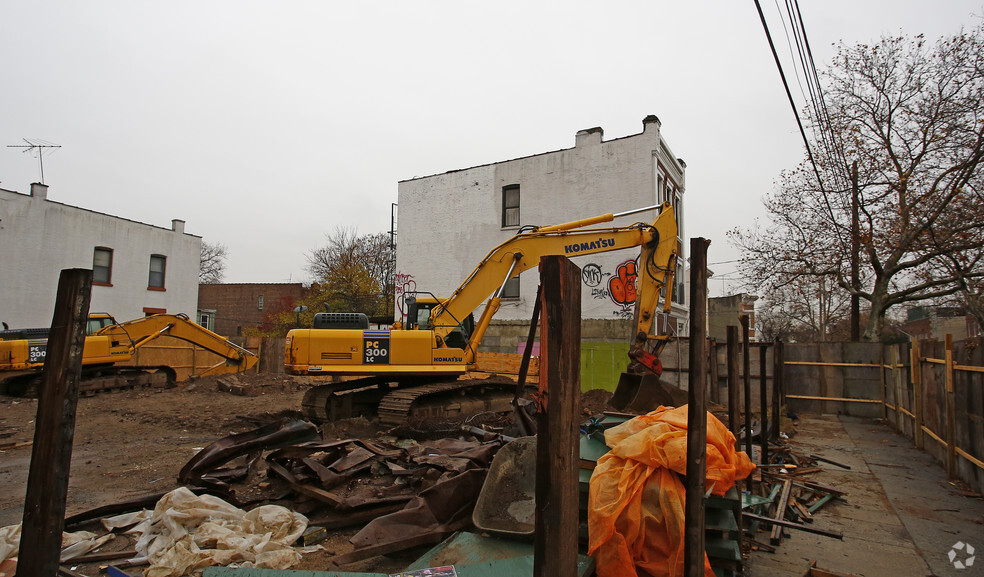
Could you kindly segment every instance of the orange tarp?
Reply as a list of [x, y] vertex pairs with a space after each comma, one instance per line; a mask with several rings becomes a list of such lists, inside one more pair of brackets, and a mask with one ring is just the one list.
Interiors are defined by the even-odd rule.
[[[588, 520], [590, 540], [588, 553], [595, 558], [598, 577], [629, 577], [643, 575], [658, 577], [683, 575], [684, 559], [684, 519], [685, 487], [679, 476], [686, 473], [688, 406], [675, 408], [660, 407], [651, 413], [634, 418], [607, 431], [606, 443], [612, 449], [598, 461], [590, 481]], [[738, 481], [748, 476], [755, 467], [745, 453], [735, 451], [735, 437], [715, 416], [707, 414], [707, 488], [717, 495], [722, 495]], [[705, 555], [705, 574], [713, 574]]]

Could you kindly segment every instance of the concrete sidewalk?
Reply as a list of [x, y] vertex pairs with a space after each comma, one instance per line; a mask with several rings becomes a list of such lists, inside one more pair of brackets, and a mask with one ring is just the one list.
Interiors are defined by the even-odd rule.
[[[747, 561], [746, 574], [755, 577], [801, 576], [812, 559], [822, 568], [869, 577], [925, 576], [958, 577], [984, 576], [984, 498], [964, 496], [961, 486], [950, 483], [941, 465], [906, 439], [879, 422], [848, 417], [802, 417], [790, 442], [795, 451], [805, 454], [817, 454], [851, 466], [851, 471], [824, 464], [822, 472], [810, 477], [814, 480], [846, 491], [845, 501], [832, 501], [814, 515], [814, 526], [844, 533], [843, 541], [792, 530], [774, 554], [755, 551]], [[976, 558], [972, 567], [956, 569], [948, 557], [951, 547], [959, 542], [974, 546]], [[768, 543], [768, 534], [759, 533], [758, 540]], [[956, 559], [966, 560], [965, 548]]]

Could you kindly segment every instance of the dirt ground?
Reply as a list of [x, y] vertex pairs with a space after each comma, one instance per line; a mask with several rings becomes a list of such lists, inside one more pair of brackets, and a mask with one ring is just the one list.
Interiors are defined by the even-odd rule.
[[[170, 389], [138, 389], [79, 398], [67, 507], [67, 515], [141, 496], [168, 491], [178, 486], [176, 479], [180, 469], [199, 449], [224, 436], [256, 428], [256, 422], [299, 410], [304, 393], [313, 383], [311, 379], [280, 375], [256, 374], [235, 377], [250, 391], [250, 396], [238, 396], [219, 389], [218, 378], [201, 379]], [[0, 451], [0, 527], [15, 524], [21, 520], [31, 453], [30, 445]], [[33, 440], [37, 400], [0, 396], [0, 446]], [[362, 527], [334, 532], [324, 544], [328, 551], [307, 555], [298, 569], [324, 569], [331, 557], [351, 551], [353, 547], [347, 540]], [[364, 419], [350, 419], [335, 424], [322, 434], [328, 439], [356, 437], [370, 439], [386, 432]], [[398, 571], [418, 556], [419, 550], [400, 557], [379, 557], [344, 567], [349, 571]], [[611, 394], [601, 391], [594, 391], [584, 396], [584, 413], [588, 415], [604, 411]], [[126, 550], [132, 546], [121, 537], [105, 546], [100, 551]], [[96, 574], [97, 567], [82, 567], [78, 570], [85, 574]]]

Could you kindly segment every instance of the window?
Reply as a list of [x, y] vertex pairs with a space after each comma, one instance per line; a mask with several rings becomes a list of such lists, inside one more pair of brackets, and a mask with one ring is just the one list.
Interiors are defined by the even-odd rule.
[[111, 286], [113, 249], [102, 247], [97, 247], [94, 249], [93, 264], [93, 283], [97, 285]]
[[215, 310], [204, 310], [200, 309], [198, 312], [199, 320], [199, 325], [206, 329], [214, 331], [215, 327]]
[[520, 296], [520, 289], [519, 276], [517, 275], [508, 280], [504, 285], [503, 289], [499, 295], [501, 299], [518, 299]]
[[148, 288], [152, 289], [163, 290], [165, 286], [166, 257], [161, 255], [151, 255], [150, 262]]
[[674, 285], [672, 298], [672, 302], [682, 305], [686, 305], [686, 292], [687, 288], [685, 276], [685, 269], [682, 263], [682, 259], [678, 259], [676, 270], [674, 277]]
[[264, 298], [263, 294], [258, 296], [257, 305], [257, 309], [259, 310], [263, 310], [264, 306]]
[[520, 185], [509, 185], [502, 188], [502, 228], [520, 226]]

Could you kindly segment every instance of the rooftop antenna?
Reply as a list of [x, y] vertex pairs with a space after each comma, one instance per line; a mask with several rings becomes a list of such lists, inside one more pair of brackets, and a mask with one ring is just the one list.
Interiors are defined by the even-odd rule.
[[43, 156], [46, 148], [54, 149], [55, 148], [61, 148], [61, 145], [57, 145], [49, 142], [37, 139], [30, 140], [26, 138], [24, 138], [25, 145], [7, 145], [7, 147], [16, 148], [24, 148], [23, 152], [38, 150], [38, 156], [40, 167], [40, 183], [44, 185], [43, 160]]

